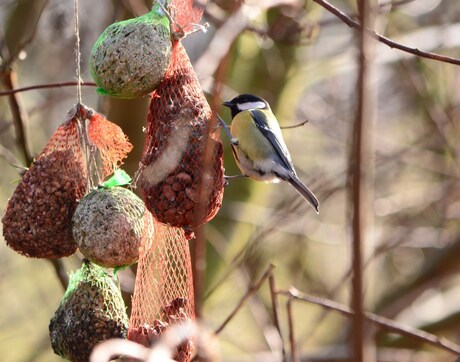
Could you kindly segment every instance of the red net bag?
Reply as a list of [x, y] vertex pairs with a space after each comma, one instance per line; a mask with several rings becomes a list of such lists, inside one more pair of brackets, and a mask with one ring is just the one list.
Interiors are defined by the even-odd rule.
[[[30, 257], [45, 258], [59, 258], [73, 254], [77, 247], [72, 235], [71, 220], [79, 199], [87, 192], [93, 173], [103, 178], [110, 174], [132, 148], [121, 129], [90, 109], [80, 104], [71, 109], [66, 120], [60, 125], [36, 160], [24, 175], [8, 203], [5, 215], [2, 220], [4, 238], [8, 246], [19, 253]], [[89, 149], [83, 148], [82, 145], [87, 145]], [[97, 166], [99, 159], [101, 166]], [[82, 141], [86, 138], [87, 142]]]
[[[132, 311], [129, 323], [128, 339], [149, 347], [170, 325], [183, 323], [194, 319], [194, 301], [191, 264], [188, 243], [183, 230], [179, 228], [172, 227], [156, 222], [153, 241], [144, 240], [145, 244], [141, 247], [137, 275], [132, 303]], [[174, 358], [179, 361], [189, 361], [191, 356], [193, 347], [192, 342], [188, 340], [178, 346], [177, 354]]]
[[203, 12], [204, 6], [207, 2], [204, 0], [200, 1], [201, 5], [197, 2], [192, 0], [173, 0], [169, 7], [169, 10], [174, 21], [171, 25], [172, 31], [182, 33], [180, 32], [188, 33], [194, 29], [194, 25], [199, 23], [201, 19]]
[[224, 173], [222, 156], [223, 152], [220, 136], [211, 119], [212, 113], [184, 48], [180, 43], [176, 42], [173, 49], [173, 58], [169, 72], [152, 96], [147, 122], [146, 141], [143, 152], [140, 182], [145, 203], [156, 219], [172, 226], [192, 228], [210, 220], [221, 207], [224, 182]]

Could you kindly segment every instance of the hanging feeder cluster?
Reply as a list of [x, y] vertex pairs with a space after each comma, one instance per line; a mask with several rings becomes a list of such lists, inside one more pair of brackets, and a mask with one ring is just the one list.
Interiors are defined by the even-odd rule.
[[[51, 342], [54, 352], [73, 361], [87, 361], [94, 346], [111, 337], [128, 338], [148, 346], [171, 325], [183, 324], [194, 319], [194, 302], [191, 261], [188, 243], [194, 228], [212, 219], [221, 207], [224, 187], [223, 150], [213, 115], [185, 50], [178, 38], [192, 30], [201, 19], [202, 9], [191, 0], [157, 0], [151, 12], [141, 17], [113, 24], [104, 31], [92, 49], [89, 65], [99, 93], [120, 98], [134, 98], [152, 93], [147, 120], [146, 137], [139, 175], [139, 180], [145, 203], [116, 180], [120, 165], [132, 147], [121, 129], [81, 103], [72, 108], [66, 120], [58, 129], [22, 179], [9, 202], [3, 221], [3, 231], [7, 244], [16, 251], [27, 256], [41, 258], [59, 258], [73, 254], [78, 248], [86, 258], [80, 270], [70, 276], [70, 284], [49, 326]], [[139, 258], [139, 263], [128, 331], [128, 319], [120, 291], [110, 276], [100, 267], [117, 268], [134, 264]], [[175, 360], [190, 362], [194, 341], [187, 340], [178, 346]], [[103, 180], [114, 173], [114, 177], [102, 184]]]

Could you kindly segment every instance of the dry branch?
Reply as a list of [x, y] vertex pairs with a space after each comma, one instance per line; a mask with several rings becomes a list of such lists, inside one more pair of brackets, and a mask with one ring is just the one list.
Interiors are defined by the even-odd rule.
[[279, 321], [279, 315], [278, 311], [279, 307], [279, 304], [276, 291], [276, 287], [274, 275], [270, 272], [269, 278], [269, 282], [271, 299], [273, 311], [273, 321], [281, 339], [282, 345], [282, 349], [283, 361], [286, 361], [286, 353], [284, 345], [284, 341], [282, 335], [281, 329]]
[[289, 333], [289, 337], [291, 349], [291, 358], [292, 362], [300, 362], [300, 358], [297, 347], [295, 335], [294, 322], [293, 314], [292, 309], [293, 300], [295, 300], [291, 297], [287, 300], [286, 306], [288, 319]]
[[[414, 55], [420, 57], [437, 61], [458, 65], [460, 65], [460, 59], [455, 58], [435, 53], [423, 51], [418, 49], [401, 44], [379, 34], [371, 29], [364, 27], [366, 34], [391, 48], [397, 49]], [[363, 32], [362, 24], [361, 24], [350, 17], [342, 11], [325, 0], [312, 0], [337, 17], [350, 27]]]
[[220, 334], [225, 327], [233, 318], [244, 305], [249, 298], [256, 292], [258, 291], [271, 274], [275, 266], [272, 264], [270, 264], [266, 271], [262, 276], [257, 283], [250, 287], [243, 297], [240, 300], [234, 309], [230, 314], [225, 320], [220, 327], [216, 329], [215, 333], [216, 335]]
[[[15, 88], [0, 92], [0, 96], [9, 96], [16, 93], [28, 91], [41, 89], [56, 88], [72, 86], [74, 86], [78, 85], [78, 82], [61, 82], [59, 83], [53, 83], [43, 84], [25, 87], [19, 88]], [[91, 82], [84, 82], [80, 84], [83, 86], [93, 86], [91, 87], [97, 86], [95, 83]]]
[[[365, 322], [364, 311], [364, 266], [363, 262], [364, 248], [367, 243], [367, 238], [370, 218], [373, 213], [369, 205], [370, 199], [371, 180], [373, 167], [372, 146], [373, 99], [370, 81], [372, 74], [372, 59], [373, 55], [371, 42], [364, 32], [359, 32], [356, 37], [358, 50], [357, 55], [358, 70], [357, 79], [357, 99], [355, 120], [350, 134], [351, 146], [348, 164], [349, 170], [350, 198], [352, 237], [352, 256], [351, 260], [352, 278], [351, 304], [354, 311], [352, 319], [352, 334], [351, 338], [354, 362], [374, 361], [375, 357], [369, 350], [370, 336], [365, 334], [364, 327]], [[373, 26], [373, 16], [369, 1], [365, 0], [359, 0], [358, 5], [359, 18], [365, 29]]]
[[[408, 326], [390, 319], [372, 313], [366, 312], [364, 314], [366, 320], [388, 331], [399, 334], [444, 350], [456, 355], [460, 356], [460, 346], [444, 338], [437, 337], [436, 335], [414, 328]], [[305, 294], [292, 287], [288, 290], [279, 290], [277, 293], [296, 300], [321, 306], [324, 308], [338, 312], [344, 316], [350, 318], [354, 317], [354, 312], [347, 306], [328, 299], [318, 297]]]
[[[33, 161], [33, 155], [28, 128], [28, 117], [27, 113], [24, 109], [21, 98], [17, 94], [11, 93], [9, 96], [9, 103], [16, 132], [16, 137], [18, 145], [21, 147], [27, 166]], [[7, 71], [2, 74], [2, 81], [6, 88], [10, 90], [16, 88], [17, 82], [17, 75], [15, 71]]]

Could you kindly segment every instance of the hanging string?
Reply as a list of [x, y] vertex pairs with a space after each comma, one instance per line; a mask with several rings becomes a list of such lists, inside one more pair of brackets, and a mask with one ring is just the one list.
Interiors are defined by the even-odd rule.
[[82, 81], [81, 76], [81, 58], [80, 43], [79, 20], [79, 2], [78, 0], [74, 0], [74, 7], [75, 25], [76, 47], [75, 51], [76, 53], [76, 65], [77, 87], [77, 98], [78, 104], [82, 104], [82, 94], [81, 96], [82, 89], [81, 85]]
[[82, 104], [82, 95], [81, 62], [79, 15], [79, 0], [74, 0], [75, 34], [76, 41], [75, 48], [76, 73], [77, 79], [77, 118], [79, 122], [79, 133], [85, 159], [87, 175], [87, 191], [91, 190], [94, 186], [93, 179], [93, 168], [96, 163], [95, 158], [95, 147], [91, 142], [88, 133], [88, 119], [91, 117], [92, 111]]

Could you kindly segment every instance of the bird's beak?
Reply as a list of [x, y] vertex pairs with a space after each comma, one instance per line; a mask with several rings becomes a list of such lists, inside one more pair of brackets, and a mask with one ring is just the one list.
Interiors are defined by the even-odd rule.
[[227, 107], [232, 107], [233, 105], [231, 102], [227, 101], [222, 103], [224, 104], [223, 105]]

